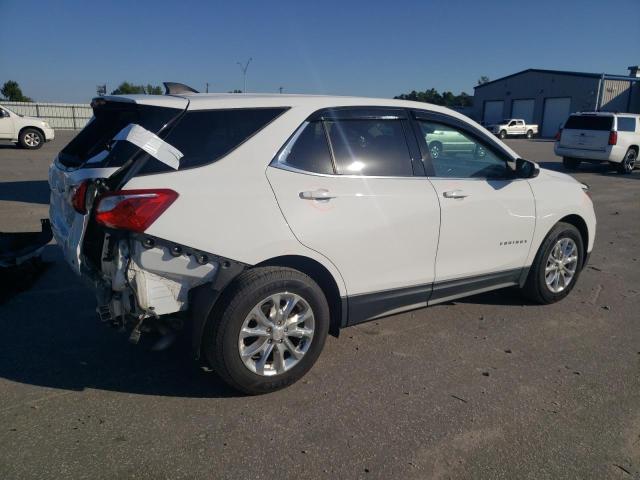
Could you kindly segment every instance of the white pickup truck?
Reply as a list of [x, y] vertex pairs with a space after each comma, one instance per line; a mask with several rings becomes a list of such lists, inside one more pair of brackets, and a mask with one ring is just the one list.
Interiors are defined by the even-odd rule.
[[498, 135], [502, 140], [508, 136], [524, 136], [529, 139], [538, 134], [538, 124], [528, 124], [522, 119], [505, 119], [500, 123], [486, 126], [484, 127], [492, 133]]

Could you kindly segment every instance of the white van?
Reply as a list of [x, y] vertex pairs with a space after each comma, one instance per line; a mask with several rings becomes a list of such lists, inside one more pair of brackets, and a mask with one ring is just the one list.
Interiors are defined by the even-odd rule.
[[571, 115], [567, 120], [558, 135], [554, 148], [556, 155], [562, 156], [564, 166], [569, 169], [577, 169], [581, 161], [596, 162], [609, 162], [617, 167], [619, 173], [630, 174], [635, 166], [640, 144], [640, 115], [625, 113], [599, 112], [580, 112]]

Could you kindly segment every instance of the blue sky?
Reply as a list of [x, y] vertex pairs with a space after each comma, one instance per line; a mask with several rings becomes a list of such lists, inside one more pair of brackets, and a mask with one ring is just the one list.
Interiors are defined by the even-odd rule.
[[242, 87], [242, 76], [237, 62], [254, 57], [248, 71], [248, 91], [276, 92], [281, 85], [286, 93], [321, 93], [388, 97], [414, 89], [436, 88], [472, 93], [476, 81], [482, 74], [494, 79], [529, 67], [625, 74], [627, 65], [640, 63], [639, 0], [618, 0], [613, 10], [603, 1], [472, 0], [422, 1], [247, 1], [93, 1], [0, 0], [0, 83], [12, 78], [20, 83], [25, 94], [39, 101], [87, 102], [95, 93], [95, 85], [105, 83], [110, 91], [122, 81], [159, 84], [163, 81], [181, 81], [203, 91], [205, 82], [210, 82], [210, 91], [225, 91]]

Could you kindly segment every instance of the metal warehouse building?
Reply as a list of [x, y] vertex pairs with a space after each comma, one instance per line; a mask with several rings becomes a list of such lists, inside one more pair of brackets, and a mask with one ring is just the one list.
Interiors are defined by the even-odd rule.
[[592, 111], [596, 110], [640, 113], [640, 66], [628, 67], [630, 76], [537, 69], [528, 69], [475, 87], [474, 98], [474, 117], [485, 124], [495, 123], [505, 118], [522, 118], [528, 123], [538, 123], [541, 137], [553, 137], [570, 113], [580, 111]]

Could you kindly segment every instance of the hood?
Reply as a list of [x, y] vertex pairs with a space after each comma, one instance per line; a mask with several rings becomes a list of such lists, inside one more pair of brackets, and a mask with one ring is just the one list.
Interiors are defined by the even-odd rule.
[[565, 183], [576, 184], [582, 184], [573, 177], [567, 174], [548, 169], [544, 168], [540, 168], [540, 172], [539, 177], [544, 177]]
[[33, 125], [40, 126], [44, 127], [46, 122], [47, 121], [40, 118], [27, 116], [18, 116], [15, 120], [20, 123], [24, 125]]

